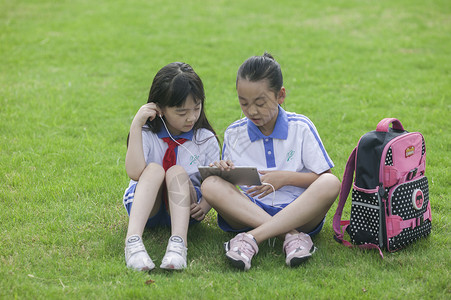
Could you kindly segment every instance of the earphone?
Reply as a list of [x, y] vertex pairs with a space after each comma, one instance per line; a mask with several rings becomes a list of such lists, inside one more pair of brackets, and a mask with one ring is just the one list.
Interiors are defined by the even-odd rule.
[[267, 185], [271, 187], [273, 191], [272, 203], [271, 206], [274, 207], [275, 193], [276, 192], [274, 186], [272, 184], [268, 183], [262, 183], [262, 185]]

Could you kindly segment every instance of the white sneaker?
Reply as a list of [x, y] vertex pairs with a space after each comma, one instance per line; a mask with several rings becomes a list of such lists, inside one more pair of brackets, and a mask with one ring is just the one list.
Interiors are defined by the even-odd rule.
[[171, 270], [178, 270], [186, 268], [187, 249], [182, 238], [178, 236], [171, 236], [169, 240], [166, 252], [163, 258], [161, 263], [160, 268]]
[[152, 270], [155, 266], [153, 262], [149, 256], [146, 250], [142, 241], [141, 237], [137, 235], [132, 235], [126, 240], [125, 251], [125, 259], [127, 267], [135, 270], [142, 271], [147, 271]]

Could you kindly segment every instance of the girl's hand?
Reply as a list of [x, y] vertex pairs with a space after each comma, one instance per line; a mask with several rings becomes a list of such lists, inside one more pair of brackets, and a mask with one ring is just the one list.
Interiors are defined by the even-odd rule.
[[141, 128], [146, 122], [149, 118], [151, 121], [156, 118], [158, 116], [163, 114], [157, 104], [151, 102], [141, 106], [141, 107], [138, 111], [133, 120], [132, 125], [135, 125]]
[[235, 168], [235, 167], [232, 161], [230, 160], [220, 160], [222, 161], [211, 163], [208, 165], [211, 167], [215, 166], [220, 169], [221, 169], [221, 171], [227, 170], [228, 171]]
[[252, 197], [258, 196], [259, 199], [264, 197], [281, 188], [284, 184], [284, 178], [285, 172], [275, 171], [259, 171], [259, 173], [263, 175], [261, 178], [261, 182], [270, 184], [274, 187], [274, 191], [270, 185], [264, 185], [256, 186], [248, 190], [247, 193]]
[[[190, 217], [198, 221], [202, 221], [203, 220], [210, 209], [210, 206], [203, 200], [199, 203], [192, 203], [190, 209]], [[202, 204], [206, 204], [207, 205], [202, 205]]]

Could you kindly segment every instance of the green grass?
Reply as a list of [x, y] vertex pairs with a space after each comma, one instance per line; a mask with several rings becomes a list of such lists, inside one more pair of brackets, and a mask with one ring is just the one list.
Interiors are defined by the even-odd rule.
[[[397, 1], [200, 1], [30, 1], [0, 0], [0, 298], [39, 299], [58, 298], [149, 298], [160, 299], [183, 298], [269, 298], [444, 298], [451, 298], [450, 219], [450, 188], [451, 26], [451, 4], [448, 0], [438, 1], [401, 0]], [[184, 61], [191, 64], [204, 81], [207, 97], [207, 114], [221, 138], [227, 125], [241, 116], [235, 90], [236, 69], [249, 56], [262, 54], [266, 49], [281, 62], [288, 94], [284, 108], [310, 117], [315, 124], [336, 166], [333, 171], [341, 179], [347, 158], [361, 135], [374, 128], [383, 117], [398, 117], [408, 130], [423, 132], [427, 148], [427, 170], [433, 214], [433, 228], [430, 237], [381, 260], [377, 252], [345, 248], [333, 240], [331, 226], [336, 203], [328, 214], [325, 229], [314, 240], [319, 249], [312, 260], [297, 269], [285, 267], [279, 240], [273, 248], [264, 242], [249, 272], [236, 272], [225, 261], [221, 244], [232, 237], [218, 229], [214, 211], [209, 214], [206, 221], [189, 231], [189, 268], [182, 272], [170, 273], [157, 269], [149, 274], [130, 271], [124, 266], [123, 245], [128, 218], [120, 200], [128, 181], [124, 167], [125, 141], [132, 118], [140, 106], [146, 102], [149, 86], [157, 70], [171, 61]], [[157, 264], [161, 260], [169, 233], [166, 228], [144, 233], [145, 244]]]

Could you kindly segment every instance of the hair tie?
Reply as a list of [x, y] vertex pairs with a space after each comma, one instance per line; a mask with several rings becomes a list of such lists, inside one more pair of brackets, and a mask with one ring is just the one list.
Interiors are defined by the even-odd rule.
[[187, 72], [193, 71], [192, 67], [191, 66], [187, 64], [183, 64], [180, 69], [182, 70], [180, 71]]

